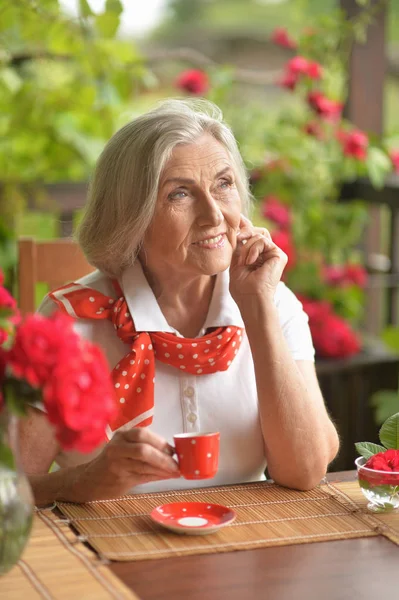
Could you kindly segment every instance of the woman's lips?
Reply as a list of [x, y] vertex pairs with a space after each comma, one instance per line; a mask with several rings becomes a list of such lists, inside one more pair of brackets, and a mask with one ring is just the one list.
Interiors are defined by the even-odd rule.
[[204, 240], [197, 242], [196, 241], [193, 245], [206, 249], [211, 249], [220, 248], [224, 246], [225, 242], [225, 234], [220, 234], [217, 236], [208, 238]]

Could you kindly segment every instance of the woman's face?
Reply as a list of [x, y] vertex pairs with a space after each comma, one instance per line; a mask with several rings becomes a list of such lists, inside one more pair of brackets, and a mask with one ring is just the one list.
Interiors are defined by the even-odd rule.
[[146, 234], [140, 256], [143, 263], [152, 272], [165, 274], [174, 270], [186, 275], [214, 275], [229, 267], [236, 242], [236, 236], [240, 221], [241, 201], [236, 185], [232, 162], [225, 148], [209, 134], [204, 134], [194, 144], [180, 145], [175, 148], [161, 176], [155, 214], [151, 225]]

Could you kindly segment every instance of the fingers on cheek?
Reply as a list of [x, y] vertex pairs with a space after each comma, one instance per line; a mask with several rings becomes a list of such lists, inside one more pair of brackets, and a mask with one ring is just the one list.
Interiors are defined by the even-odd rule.
[[247, 258], [246, 256], [245, 264], [249, 265], [254, 263], [257, 259], [261, 253], [264, 247], [264, 245], [262, 241], [257, 241], [248, 249]]

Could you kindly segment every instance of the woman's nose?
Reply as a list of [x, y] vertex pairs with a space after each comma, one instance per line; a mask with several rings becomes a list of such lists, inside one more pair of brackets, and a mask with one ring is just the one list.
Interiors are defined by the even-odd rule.
[[218, 226], [222, 222], [224, 217], [219, 205], [210, 193], [207, 193], [201, 198], [199, 211], [198, 220], [199, 225], [204, 226]]

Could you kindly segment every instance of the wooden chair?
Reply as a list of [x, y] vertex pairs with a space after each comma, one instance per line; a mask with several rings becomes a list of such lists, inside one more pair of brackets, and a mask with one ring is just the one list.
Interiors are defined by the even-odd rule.
[[37, 283], [46, 283], [50, 291], [54, 289], [79, 278], [95, 270], [87, 261], [81, 249], [74, 241], [67, 239], [60, 239], [45, 241], [36, 241], [32, 238], [19, 238], [18, 243], [18, 287], [19, 307], [23, 316], [36, 310], [35, 293]]

